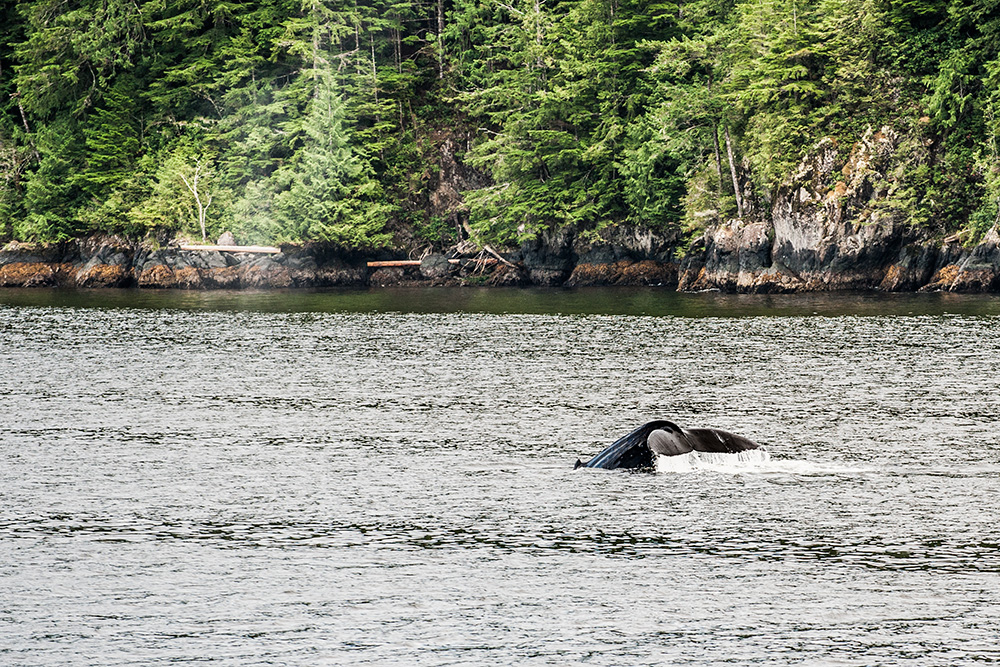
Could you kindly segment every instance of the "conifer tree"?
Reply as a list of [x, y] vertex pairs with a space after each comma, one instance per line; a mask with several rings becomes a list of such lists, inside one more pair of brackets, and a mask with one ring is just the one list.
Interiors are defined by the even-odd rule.
[[660, 5], [608, 0], [584, 0], [560, 3], [551, 8], [539, 1], [525, 0], [499, 15], [500, 28], [482, 33], [489, 43], [469, 45], [492, 62], [487, 70], [472, 68], [470, 80], [477, 88], [460, 97], [491, 123], [469, 159], [473, 164], [490, 170], [497, 185], [468, 193], [473, 226], [489, 237], [506, 240], [529, 237], [539, 232], [570, 225], [589, 232], [627, 219], [626, 196], [620, 176], [628, 144], [627, 125], [643, 114], [647, 95], [643, 74], [653, 55], [640, 44], [646, 37], [668, 35], [674, 25]]
[[325, 74], [320, 76], [316, 91], [303, 125], [305, 135], [304, 144], [287, 170], [280, 171], [275, 178], [285, 188], [275, 197], [275, 214], [280, 227], [275, 235], [278, 239], [299, 241], [313, 239], [333, 242], [348, 247], [370, 247], [384, 244], [387, 240], [384, 228], [390, 208], [384, 200], [380, 186], [372, 177], [370, 169], [358, 156], [350, 145], [346, 122], [346, 104], [338, 93], [332, 76]]

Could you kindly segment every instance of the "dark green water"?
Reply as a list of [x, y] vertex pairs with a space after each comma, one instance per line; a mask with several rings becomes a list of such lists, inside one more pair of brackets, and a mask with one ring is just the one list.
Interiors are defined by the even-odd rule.
[[[836, 295], [753, 297], [632, 290], [414, 290], [232, 293], [0, 290], [0, 664], [7, 665], [555, 665], [975, 665], [1000, 663], [1000, 305], [995, 297]], [[720, 460], [674, 457], [652, 475], [572, 468], [639, 423], [659, 417], [739, 432], [765, 445], [771, 458]]]
[[682, 293], [654, 288], [521, 289], [470, 288], [387, 288], [371, 290], [282, 290], [260, 291], [92, 290], [0, 289], [0, 304], [93, 308], [173, 308], [189, 310], [247, 310], [267, 312], [351, 312], [568, 314], [638, 315], [696, 317], [796, 316], [805, 315], [938, 315], [943, 314], [1000, 315], [1000, 295], [848, 293], [819, 293], [788, 295], [745, 295], [714, 293]]

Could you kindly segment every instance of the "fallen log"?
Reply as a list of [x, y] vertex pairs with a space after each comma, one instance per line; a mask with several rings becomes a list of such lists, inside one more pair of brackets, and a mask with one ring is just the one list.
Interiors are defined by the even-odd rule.
[[[373, 268], [397, 267], [418, 266], [421, 264], [421, 260], [379, 260], [377, 261], [371, 261], [367, 262], [367, 266]], [[483, 259], [448, 259], [449, 264], [458, 265], [463, 263], [470, 264], [494, 264], [499, 260], [492, 258], [485, 258]]]
[[203, 251], [213, 251], [222, 252], [245, 253], [276, 254], [281, 252], [280, 248], [272, 246], [241, 246], [219, 245], [180, 245], [180, 250]]
[[387, 260], [383, 261], [371, 261], [367, 262], [367, 267], [394, 267], [417, 266], [421, 264], [421, 260]]

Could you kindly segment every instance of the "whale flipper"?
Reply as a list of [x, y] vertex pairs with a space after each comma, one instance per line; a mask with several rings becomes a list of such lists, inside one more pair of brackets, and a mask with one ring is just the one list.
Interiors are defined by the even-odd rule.
[[664, 420], [656, 420], [643, 425], [610, 445], [586, 463], [578, 460], [575, 467], [614, 469], [620, 468], [635, 469], [655, 469], [657, 456], [673, 456], [693, 452], [731, 453], [760, 448], [758, 444], [744, 437], [719, 429], [705, 428], [683, 429], [672, 422]]

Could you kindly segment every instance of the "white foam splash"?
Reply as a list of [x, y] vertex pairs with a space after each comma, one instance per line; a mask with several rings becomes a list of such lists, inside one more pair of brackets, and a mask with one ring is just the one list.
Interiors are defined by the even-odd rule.
[[687, 472], [699, 470], [709, 470], [721, 472], [741, 472], [749, 470], [757, 470], [766, 466], [770, 461], [770, 455], [764, 448], [733, 453], [714, 453], [694, 451], [686, 454], [671, 456], [658, 456], [657, 461], [657, 472]]
[[870, 466], [848, 465], [822, 461], [812, 461], [793, 459], [773, 459], [765, 449], [756, 449], [731, 454], [719, 453], [691, 452], [687, 454], [672, 456], [658, 456], [656, 470], [660, 473], [678, 473], [708, 471], [733, 474], [745, 472], [767, 474], [790, 475], [798, 477], [821, 477], [833, 475], [856, 475], [877, 472], [877, 468]]

